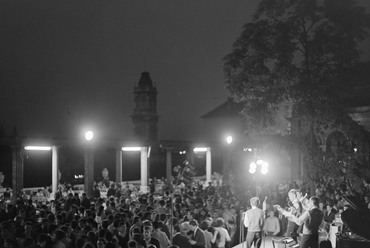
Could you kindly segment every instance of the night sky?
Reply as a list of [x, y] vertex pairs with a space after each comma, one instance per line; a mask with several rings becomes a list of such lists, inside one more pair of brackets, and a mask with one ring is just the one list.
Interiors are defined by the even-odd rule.
[[[6, 133], [11, 133], [13, 126], [17, 126], [19, 135], [30, 137], [78, 137], [85, 128], [93, 128], [99, 137], [126, 139], [132, 136], [132, 124], [130, 116], [134, 109], [133, 89], [144, 69], [149, 71], [158, 89], [159, 139], [186, 140], [197, 139], [202, 132], [202, 116], [226, 100], [227, 94], [225, 89], [222, 58], [231, 51], [233, 43], [240, 33], [243, 24], [251, 20], [251, 15], [257, 6], [258, 0], [204, 0], [200, 1], [182, 0], [159, 1], [147, 0], [111, 0], [107, 1], [83, 0], [56, 1], [52, 0], [30, 1], [16, 0], [18, 1], [0, 0], [0, 124], [4, 126]], [[362, 4], [369, 8], [370, 4], [368, 0], [361, 0]], [[366, 54], [370, 54], [370, 46], [365, 46]]]
[[222, 58], [231, 51], [232, 44], [240, 33], [243, 24], [249, 21], [258, 1], [232, 0], [208, 0], [196, 1], [182, 0], [160, 1], [147, 0], [133, 1], [55, 1], [45, 0], [43, 1], [0, 1], [0, 82], [1, 86], [0, 109], [0, 124], [4, 126], [6, 133], [10, 134], [13, 126], [17, 126], [19, 135], [30, 137], [76, 137], [87, 127], [93, 128], [98, 136], [125, 139], [132, 137], [132, 124], [130, 116], [134, 109], [133, 89], [145, 69], [149, 72], [158, 89], [159, 139], [196, 139], [202, 131], [202, 121], [200, 117], [226, 100], [227, 94], [225, 89]]

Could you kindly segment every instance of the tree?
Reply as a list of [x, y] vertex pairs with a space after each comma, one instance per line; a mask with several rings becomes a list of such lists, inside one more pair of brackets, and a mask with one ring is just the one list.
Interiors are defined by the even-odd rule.
[[[245, 121], [245, 131], [247, 135], [262, 137], [281, 136], [299, 146], [306, 151], [305, 156], [310, 179], [318, 181], [318, 170], [322, 173], [329, 160], [328, 154], [322, 152], [319, 136], [323, 130], [341, 129], [349, 131], [348, 127], [354, 125], [344, 112], [346, 105], [353, 97], [350, 92], [354, 69], [360, 62], [358, 44], [366, 38], [370, 23], [370, 16], [355, 1], [347, 0], [262, 0], [254, 14], [252, 21], [244, 25], [241, 35], [235, 42], [231, 53], [224, 58], [225, 62], [224, 67], [227, 89], [235, 101], [243, 105], [242, 115]], [[281, 117], [283, 112], [290, 117], [290, 122], [294, 124], [298, 121], [304, 124], [300, 132], [294, 132]], [[350, 142], [361, 143], [363, 137], [344, 133], [346, 139], [359, 138]], [[337, 165], [341, 159], [337, 158], [333, 160]], [[361, 127], [356, 126], [356, 132], [360, 132]], [[335, 153], [330, 155], [335, 158]]]

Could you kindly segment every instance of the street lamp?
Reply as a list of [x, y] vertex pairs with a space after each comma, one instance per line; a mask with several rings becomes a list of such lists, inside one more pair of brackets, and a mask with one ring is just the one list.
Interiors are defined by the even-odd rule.
[[256, 173], [258, 168], [259, 168], [262, 175], [266, 175], [267, 174], [269, 169], [268, 170], [269, 165], [267, 161], [263, 161], [265, 160], [259, 158], [259, 159], [255, 160], [257, 161], [252, 161], [249, 166], [249, 173], [254, 175], [254, 178], [256, 186], [256, 192], [257, 198], [259, 194], [258, 190], [258, 186], [257, 179], [258, 177]]
[[229, 135], [229, 136], [226, 137], [226, 140], [227, 144], [231, 144], [233, 141], [233, 137]]
[[85, 132], [85, 139], [86, 141], [90, 141], [94, 138], [94, 134], [93, 131], [89, 130], [90, 131]]
[[257, 171], [258, 167], [260, 167], [260, 170], [261, 174], [265, 175], [267, 174], [269, 169], [268, 170], [269, 165], [268, 162], [261, 159], [257, 159], [255, 162], [253, 161], [250, 163], [249, 168], [249, 173], [251, 174], [255, 174]]
[[89, 198], [93, 197], [94, 177], [94, 149], [93, 145], [94, 133], [92, 130], [89, 130], [85, 132], [84, 137], [87, 142], [85, 149], [84, 160], [84, 189], [87, 194]]

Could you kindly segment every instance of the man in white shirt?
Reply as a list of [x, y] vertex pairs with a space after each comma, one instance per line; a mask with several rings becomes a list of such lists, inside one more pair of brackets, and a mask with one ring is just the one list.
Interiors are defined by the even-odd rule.
[[211, 243], [215, 243], [217, 248], [225, 248], [226, 244], [226, 242], [230, 242], [231, 240], [230, 236], [227, 230], [224, 228], [225, 222], [223, 218], [218, 218], [216, 221], [217, 227], [215, 228], [215, 232], [211, 241]]
[[249, 229], [248, 230], [246, 240], [247, 244], [247, 248], [251, 248], [253, 243], [254, 243], [254, 247], [259, 248], [261, 245], [263, 232], [262, 234], [264, 223], [264, 212], [262, 209], [258, 208], [260, 201], [258, 197], [252, 197], [250, 200], [251, 209], [250, 209], [245, 213], [244, 220], [244, 226]]

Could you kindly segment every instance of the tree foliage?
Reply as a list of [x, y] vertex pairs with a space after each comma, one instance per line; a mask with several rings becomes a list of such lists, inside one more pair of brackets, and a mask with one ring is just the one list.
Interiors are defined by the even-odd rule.
[[[351, 88], [353, 68], [358, 65], [360, 56], [357, 45], [367, 37], [367, 32], [370, 26], [370, 18], [365, 9], [352, 0], [262, 0], [254, 14], [252, 21], [244, 25], [241, 35], [233, 45], [232, 52], [224, 58], [224, 67], [227, 89], [236, 102], [241, 103], [244, 107], [242, 112], [245, 122], [245, 130], [248, 135], [285, 135], [290, 134], [289, 138], [306, 150], [307, 166], [316, 168], [318, 163], [327, 164], [326, 156], [320, 152], [317, 137], [319, 131], [328, 127], [335, 129], [340, 127], [349, 132], [348, 127], [354, 124], [345, 117], [344, 109], [352, 96], [348, 93]], [[291, 132], [289, 125], [284, 124], [280, 118], [282, 114], [295, 120], [299, 120], [306, 125], [303, 132], [298, 135]], [[344, 134], [348, 138], [354, 138], [349, 134]]]

